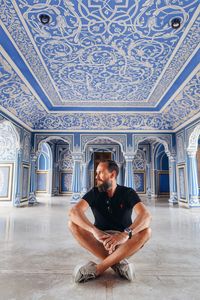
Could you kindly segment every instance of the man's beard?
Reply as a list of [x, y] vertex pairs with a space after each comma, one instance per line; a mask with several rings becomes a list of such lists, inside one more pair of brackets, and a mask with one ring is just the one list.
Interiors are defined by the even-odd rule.
[[102, 182], [102, 183], [98, 185], [97, 183], [97, 187], [99, 191], [100, 192], [106, 192], [112, 187], [112, 183], [109, 181], [104, 181], [106, 182]]

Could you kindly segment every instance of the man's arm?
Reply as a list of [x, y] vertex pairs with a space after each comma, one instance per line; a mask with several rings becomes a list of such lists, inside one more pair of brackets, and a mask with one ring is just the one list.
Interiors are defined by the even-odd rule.
[[132, 229], [132, 233], [133, 235], [149, 227], [150, 223], [152, 218], [150, 213], [142, 202], [138, 202], [134, 207], [134, 210], [136, 214], [136, 217], [134, 221], [130, 227], [128, 227]]
[[104, 238], [109, 236], [107, 233], [105, 236], [105, 233], [94, 226], [85, 215], [85, 211], [89, 208], [89, 206], [88, 202], [83, 199], [82, 199], [70, 209], [69, 214], [70, 220], [74, 223], [87, 231], [91, 232], [98, 241], [102, 242], [102, 241]]
[[[141, 201], [134, 206], [134, 210], [137, 216], [136, 217], [133, 223], [129, 227], [131, 230], [132, 228], [132, 235], [136, 234], [141, 231], [149, 227], [151, 219], [151, 215], [145, 206]], [[125, 243], [128, 239], [129, 238], [127, 234], [128, 233], [122, 232], [105, 239], [103, 243], [106, 250], [108, 250], [110, 255], [113, 251], [115, 251], [116, 246]]]

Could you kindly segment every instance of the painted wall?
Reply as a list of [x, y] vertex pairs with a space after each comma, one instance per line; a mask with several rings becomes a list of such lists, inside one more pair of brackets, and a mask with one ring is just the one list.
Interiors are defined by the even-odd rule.
[[[37, 181], [34, 177], [35, 170], [46, 171], [51, 169], [51, 180], [46, 179], [46, 184], [51, 181], [51, 186], [49, 192], [54, 195], [67, 193], [80, 194], [91, 187], [93, 181], [92, 174], [93, 163], [92, 153], [99, 150], [112, 152], [112, 157], [119, 163], [121, 172], [120, 184], [127, 184], [135, 189], [139, 193], [155, 195], [159, 195], [170, 192], [170, 198], [178, 192], [178, 203], [187, 207], [198, 206], [199, 202], [194, 203], [199, 186], [199, 152], [197, 152], [200, 130], [200, 122], [195, 122], [182, 129], [175, 134], [161, 133], [141, 133], [137, 132], [121, 133], [109, 133], [111, 132], [97, 133], [80, 132], [72, 133], [30, 133], [24, 128], [14, 122], [10, 123], [1, 116], [0, 125], [0, 154], [0, 164], [10, 164], [10, 166], [1, 165], [0, 186], [2, 195], [8, 191], [11, 191], [7, 200], [17, 206], [23, 202], [28, 200], [30, 193], [34, 194], [36, 190], [33, 183]], [[42, 155], [41, 150], [41, 146], [43, 142], [48, 143], [52, 158], [46, 158], [44, 149]], [[6, 191], [2, 187], [2, 177], [6, 178]], [[8, 176], [8, 168], [12, 168], [13, 172], [11, 177]], [[36, 169], [32, 160], [33, 156], [36, 157]], [[175, 172], [173, 169], [173, 159], [175, 159]], [[38, 181], [41, 186], [42, 183], [43, 178]], [[77, 177], [77, 169], [79, 173]], [[87, 178], [86, 182], [83, 178]]]
[[176, 134], [176, 141], [177, 155], [176, 159], [177, 177], [177, 186], [178, 198], [179, 204], [187, 207], [200, 206], [198, 198], [199, 191], [199, 174], [198, 169], [199, 159], [196, 158], [200, 156], [198, 150], [200, 131], [200, 121], [197, 121], [187, 126], [178, 132]]
[[31, 133], [19, 125], [11, 122], [2, 116], [0, 118], [0, 201], [10, 201], [13, 205], [18, 206], [22, 203], [28, 200], [29, 196], [30, 180], [30, 161], [31, 139]]

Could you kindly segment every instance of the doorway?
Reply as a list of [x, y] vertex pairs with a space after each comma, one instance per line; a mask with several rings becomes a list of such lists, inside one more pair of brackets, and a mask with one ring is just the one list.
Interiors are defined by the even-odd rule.
[[107, 160], [111, 159], [111, 152], [94, 152], [94, 186], [96, 186], [96, 169], [98, 165], [101, 160]]

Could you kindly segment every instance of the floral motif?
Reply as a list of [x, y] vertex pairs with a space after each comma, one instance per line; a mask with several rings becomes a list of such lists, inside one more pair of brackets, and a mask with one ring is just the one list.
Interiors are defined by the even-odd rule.
[[[48, 96], [51, 104], [61, 106], [82, 107], [86, 105], [90, 107], [141, 106], [154, 106], [161, 98], [167, 87], [193, 52], [198, 43], [197, 34], [198, 18], [194, 23], [169, 66], [159, 82], [158, 80], [167, 62], [170, 58], [182, 34], [198, 5], [198, 1], [164, 0], [157, 1], [149, 0], [140, 1], [122, 0], [85, 0], [75, 1], [61, 0], [55, 1], [51, 0], [37, 1], [18, 0], [15, 4], [8, 1], [2, 0], [0, 11], [5, 26]], [[50, 14], [50, 24], [44, 25], [38, 20], [41, 12]], [[174, 31], [170, 25], [172, 17], [179, 17], [181, 21], [181, 27]], [[115, 119], [111, 119], [114, 124], [118, 124]], [[158, 84], [153, 93], [152, 87]], [[54, 126], [52, 118], [50, 126]], [[152, 128], [157, 128], [154, 123]], [[155, 122], [159, 125], [159, 119]]]
[[[102, 130], [118, 130], [122, 131], [127, 130], [171, 130], [176, 128], [190, 118], [196, 115], [199, 111], [199, 81], [200, 71], [198, 71], [173, 100], [162, 112], [136, 113], [122, 113], [107, 112], [102, 114], [92, 113], [75, 113], [71, 112], [67, 114], [63, 113], [49, 113], [46, 111], [38, 100], [31, 92], [4, 57], [0, 54], [1, 79], [0, 83], [1, 105], [17, 117], [32, 129], [39, 130]], [[122, 146], [125, 141], [122, 141]]]
[[0, 155], [1, 161], [16, 161], [17, 149], [19, 146], [19, 136], [18, 139], [15, 131], [14, 133], [13, 125], [9, 122], [5, 121], [1, 121], [3, 122], [0, 122]]
[[142, 150], [138, 149], [136, 155], [134, 156], [133, 165], [133, 169], [136, 170], [145, 170], [145, 163], [146, 161], [144, 152]]
[[66, 151], [65, 149], [63, 153], [61, 153], [61, 158], [59, 162], [60, 171], [61, 170], [72, 170], [73, 168], [73, 161], [72, 157], [71, 152], [68, 148]]
[[184, 137], [183, 132], [179, 134], [179, 136], [178, 134], [176, 138], [177, 142], [177, 150], [178, 148], [177, 154], [177, 158], [178, 162], [184, 162], [185, 158], [184, 147]]
[[31, 147], [30, 142], [30, 137], [29, 135], [25, 135], [23, 149], [23, 159], [24, 161], [29, 162], [30, 158], [30, 145]]

